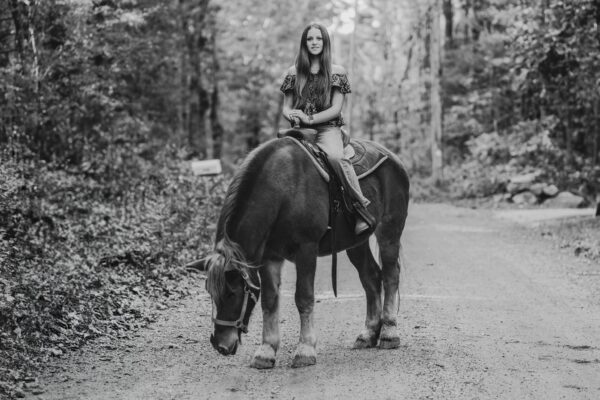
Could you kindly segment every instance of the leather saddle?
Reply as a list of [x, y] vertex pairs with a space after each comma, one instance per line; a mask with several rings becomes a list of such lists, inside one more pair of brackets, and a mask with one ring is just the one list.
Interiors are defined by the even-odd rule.
[[[389, 151], [375, 142], [361, 139], [351, 139], [345, 130], [342, 128], [343, 141], [344, 145], [344, 158], [349, 159], [354, 168], [359, 180], [367, 176], [376, 170], [389, 156]], [[320, 150], [316, 144], [317, 130], [309, 128], [292, 128], [279, 130], [277, 138], [289, 137], [297, 140], [293, 141], [307, 153], [322, 177], [326, 182], [330, 182], [330, 174], [327, 166], [317, 154]]]

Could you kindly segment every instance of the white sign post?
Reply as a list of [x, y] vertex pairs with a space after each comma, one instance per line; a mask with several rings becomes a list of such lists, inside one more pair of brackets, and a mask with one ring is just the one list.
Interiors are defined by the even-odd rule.
[[205, 188], [205, 196], [208, 197], [209, 193], [209, 178], [222, 174], [222, 168], [221, 163], [219, 159], [210, 159], [208, 160], [194, 160], [190, 162], [191, 169], [194, 174], [201, 177], [203, 181]]
[[210, 159], [208, 160], [195, 160], [191, 161], [191, 169], [195, 175], [204, 176], [212, 176], [221, 174], [222, 170], [221, 163], [219, 159]]

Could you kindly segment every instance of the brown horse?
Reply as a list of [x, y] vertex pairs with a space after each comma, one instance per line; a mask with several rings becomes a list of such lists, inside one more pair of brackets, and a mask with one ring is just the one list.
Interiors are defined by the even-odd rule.
[[[224, 355], [235, 354], [243, 332], [247, 332], [248, 321], [258, 298], [262, 293], [263, 327], [262, 344], [254, 354], [251, 365], [256, 368], [273, 368], [280, 341], [279, 328], [279, 312], [281, 269], [285, 259], [295, 263], [297, 274], [295, 300], [300, 317], [300, 340], [293, 359], [292, 367], [316, 364], [316, 339], [313, 326], [314, 282], [317, 256], [331, 254], [331, 243], [327, 241], [329, 206], [328, 187], [305, 152], [289, 138], [267, 141], [249, 154], [235, 175], [227, 193], [217, 226], [215, 253], [208, 258], [207, 289], [214, 301], [213, 311], [214, 333], [211, 337], [212, 346]], [[379, 343], [380, 348], [395, 348], [399, 346], [399, 336], [397, 332], [397, 308], [399, 303], [400, 239], [406, 221], [409, 196], [409, 182], [406, 170], [395, 155], [381, 148], [388, 157], [376, 170], [361, 180], [362, 192], [372, 201], [367, 210], [376, 218], [375, 233], [380, 250], [381, 268], [375, 260], [368, 245], [368, 235], [355, 236], [350, 224], [336, 235], [335, 248], [339, 251], [344, 250], [358, 271], [362, 285], [366, 293], [367, 311], [365, 329], [357, 336], [354, 348], [374, 347]], [[382, 285], [384, 292], [383, 306], [381, 299]]]

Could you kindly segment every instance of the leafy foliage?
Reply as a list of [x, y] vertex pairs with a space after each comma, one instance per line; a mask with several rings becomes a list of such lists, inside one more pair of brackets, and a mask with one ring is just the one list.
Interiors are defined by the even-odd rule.
[[[476, 4], [475, 17], [481, 29], [477, 40], [454, 44], [447, 49], [445, 69], [445, 140], [448, 171], [451, 177], [470, 175], [468, 186], [476, 188], [481, 180], [501, 181], [521, 172], [539, 168], [544, 168], [546, 178], [565, 190], [576, 190], [583, 180], [599, 185], [595, 171], [598, 160], [600, 133], [599, 113], [600, 95], [597, 88], [600, 54], [600, 32], [598, 28], [599, 2], [554, 2], [530, 4], [510, 1], [481, 1]], [[480, 189], [463, 191], [458, 188], [463, 184], [457, 183], [457, 196], [487, 196], [503, 188], [500, 186], [484, 184]], [[486, 23], [491, 15], [493, 23]], [[471, 170], [478, 170], [473, 177]]]
[[141, 167], [135, 176], [119, 176], [115, 182], [100, 181], [86, 174], [65, 171], [43, 162], [32, 163], [27, 167], [22, 164], [2, 164], [2, 177], [12, 177], [1, 182], [0, 215], [0, 331], [0, 375], [3, 382], [20, 381], [26, 377], [28, 369], [35, 368], [48, 357], [58, 356], [99, 335], [126, 336], [127, 332], [147, 323], [153, 317], [143, 314], [145, 299], [154, 299], [161, 304], [188, 294], [191, 286], [200, 284], [182, 265], [205, 254], [209, 248], [214, 224], [225, 186], [224, 180], [203, 181], [191, 174], [185, 164], [175, 161], [179, 158], [170, 149], [156, 155], [153, 162], [128, 154]]

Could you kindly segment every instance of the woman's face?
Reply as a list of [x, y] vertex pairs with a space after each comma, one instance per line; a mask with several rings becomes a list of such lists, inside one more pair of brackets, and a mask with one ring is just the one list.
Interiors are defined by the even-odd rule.
[[311, 55], [319, 55], [323, 50], [323, 38], [321, 32], [318, 28], [310, 28], [307, 34], [306, 43], [308, 50]]

